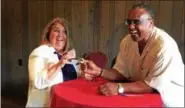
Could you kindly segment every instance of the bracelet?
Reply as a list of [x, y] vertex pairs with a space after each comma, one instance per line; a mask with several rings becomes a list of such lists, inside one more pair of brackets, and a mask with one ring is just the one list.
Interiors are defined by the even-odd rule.
[[101, 77], [103, 70], [103, 69], [102, 67], [100, 74], [99, 73], [98, 77]]

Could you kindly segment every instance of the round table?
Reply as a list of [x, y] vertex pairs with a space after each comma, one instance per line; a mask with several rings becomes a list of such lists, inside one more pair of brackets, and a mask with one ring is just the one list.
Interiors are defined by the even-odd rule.
[[107, 81], [97, 77], [95, 81], [87, 81], [84, 79], [80, 79], [82, 78], [74, 80], [64, 82], [53, 86], [52, 90], [52, 94], [51, 107], [96, 107], [163, 107], [162, 98], [161, 100], [160, 94], [155, 93], [147, 94], [138, 94], [122, 96], [106, 96], [99, 94], [98, 89], [99, 86]]

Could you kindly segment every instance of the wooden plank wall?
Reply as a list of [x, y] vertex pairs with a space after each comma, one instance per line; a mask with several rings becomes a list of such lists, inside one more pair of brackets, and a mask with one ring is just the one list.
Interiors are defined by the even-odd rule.
[[[141, 2], [149, 3], [154, 9], [156, 13], [156, 17], [155, 22], [157, 26], [167, 31], [177, 42], [179, 46], [182, 55], [184, 60], [184, 2], [179, 0], [169, 1], [155, 1], [151, 0], [131, 1], [117, 1], [107, 1], [93, 0], [95, 1], [81, 0], [82, 1], [76, 0], [71, 1], [69, 0], [27, 0], [10, 0], [13, 2], [11, 3], [7, 0], [2, 0], [2, 65], [2, 81], [4, 85], [10, 83], [15, 85], [22, 84], [27, 81], [27, 60], [29, 55], [33, 49], [37, 47], [40, 43], [42, 30], [49, 21], [54, 17], [60, 16], [64, 18], [69, 21], [70, 33], [74, 43], [75, 48], [77, 52], [77, 56], [82, 56], [84, 53], [95, 50], [101, 51], [107, 55], [109, 59], [109, 64], [106, 66], [109, 67], [113, 58], [117, 55], [120, 41], [128, 31], [126, 27], [123, 23], [123, 21], [127, 16], [128, 11], [133, 4]], [[22, 66], [19, 64], [22, 60]]]
[[[3, 12], [2, 19], [2, 69], [2, 85], [5, 84], [4, 81], [9, 84], [10, 83], [15, 82], [18, 84], [22, 83], [21, 81], [25, 76], [25, 74], [22, 74], [24, 67], [17, 65], [20, 58], [21, 60], [23, 56], [22, 53], [22, 46], [23, 48], [22, 39], [22, 33], [24, 28], [22, 27], [23, 21], [21, 10], [20, 12], [22, 5], [21, 1], [12, 1], [12, 3], [11, 4], [7, 2], [2, 2], [2, 14]], [[20, 76], [17, 76], [18, 75]], [[15, 77], [16, 76], [18, 77]]]

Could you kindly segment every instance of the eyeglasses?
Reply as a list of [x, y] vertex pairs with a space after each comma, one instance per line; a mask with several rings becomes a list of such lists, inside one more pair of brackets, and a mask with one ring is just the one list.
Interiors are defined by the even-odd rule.
[[138, 25], [142, 22], [140, 20], [136, 19], [132, 20], [128, 19], [125, 19], [124, 22], [126, 25], [135, 24], [133, 25]]

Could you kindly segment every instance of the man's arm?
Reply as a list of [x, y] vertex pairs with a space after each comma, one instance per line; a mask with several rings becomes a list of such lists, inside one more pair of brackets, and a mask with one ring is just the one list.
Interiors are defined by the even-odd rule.
[[[101, 73], [101, 77], [108, 80], [114, 81], [118, 81], [122, 80], [122, 81], [127, 79], [122, 75], [115, 69], [102, 69], [104, 70], [99, 71], [99, 76], [100, 74]], [[101, 72], [102, 71], [102, 74]]]
[[[92, 61], [86, 60], [87, 66], [88, 67], [85, 71], [85, 73], [96, 76], [100, 76], [105, 79], [112, 81], [122, 80], [126, 80], [126, 78], [115, 69], [103, 69], [94, 64]], [[135, 81], [137, 82], [126, 83], [122, 83], [123, 86], [125, 90], [125, 92], [132, 93], [148, 93], [152, 92], [152, 88], [149, 86], [143, 81]], [[104, 84], [102, 91], [103, 92], [108, 92], [108, 94], [116, 93], [117, 91], [117, 87], [114, 86], [117, 86], [117, 83], [108, 84], [112, 82], [107, 82], [109, 83]]]
[[[124, 93], [139, 93], [137, 94], [141, 93], [139, 94], [144, 93], [150, 93], [154, 91], [154, 89], [153, 89], [149, 86], [143, 81], [135, 81], [137, 82], [127, 83], [121, 83], [124, 89]], [[99, 92], [106, 96], [118, 95], [118, 83], [111, 82], [107, 82], [109, 83], [106, 83], [100, 86], [99, 90], [101, 91]]]
[[81, 67], [84, 73], [92, 75], [90, 76], [92, 77], [96, 77], [98, 76], [108, 80], [115, 81], [122, 80], [126, 80], [126, 78], [115, 69], [105, 69], [98, 67], [95, 63], [90, 60], [84, 60], [84, 63], [81, 64]]
[[124, 92], [127, 93], [149, 93], [153, 92], [153, 91], [152, 87], [148, 86], [144, 81], [135, 81], [137, 82], [127, 83], [122, 83], [122, 85], [124, 88]]

